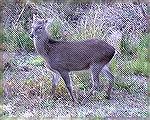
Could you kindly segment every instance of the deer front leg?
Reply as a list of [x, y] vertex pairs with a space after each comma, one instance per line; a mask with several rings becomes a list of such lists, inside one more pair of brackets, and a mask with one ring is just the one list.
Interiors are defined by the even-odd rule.
[[55, 96], [55, 92], [57, 85], [60, 80], [60, 76], [59, 72], [51, 68], [49, 64], [47, 63], [45, 64], [47, 68], [53, 72], [52, 77], [53, 75], [52, 84], [52, 97]]
[[77, 104], [78, 103], [76, 97], [74, 96], [72, 87], [70, 79], [69, 74], [67, 71], [63, 71], [61, 72], [60, 73], [60, 74], [64, 81], [66, 86], [73, 101], [73, 104]]

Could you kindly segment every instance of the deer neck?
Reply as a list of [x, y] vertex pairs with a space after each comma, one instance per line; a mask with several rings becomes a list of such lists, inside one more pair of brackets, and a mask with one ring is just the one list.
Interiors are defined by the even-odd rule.
[[44, 57], [44, 55], [45, 57], [47, 53], [45, 47], [45, 46], [48, 42], [49, 40], [47, 35], [43, 36], [42, 34], [37, 36], [34, 38], [34, 45], [36, 50], [40, 55]]

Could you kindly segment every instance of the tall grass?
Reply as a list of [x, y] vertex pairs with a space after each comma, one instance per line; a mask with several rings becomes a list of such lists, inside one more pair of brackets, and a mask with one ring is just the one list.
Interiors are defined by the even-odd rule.
[[7, 31], [5, 31], [2, 35], [4, 45], [6, 49], [6, 50], [11, 51], [24, 50], [28, 51], [32, 51], [34, 50], [33, 41], [32, 41], [27, 33], [21, 30], [14, 29], [12, 28], [11, 30]]
[[[120, 71], [121, 70], [122, 73], [126, 75], [136, 74], [141, 75], [148, 76], [150, 71], [149, 69], [150, 65], [149, 52], [149, 44], [150, 34], [146, 34], [148, 35], [142, 35], [140, 41], [138, 45], [131, 44], [133, 43], [127, 40], [129, 39], [126, 40], [126, 38], [121, 44], [121, 48], [122, 54], [120, 60], [116, 61], [116, 60], [114, 57], [111, 63], [111, 68], [114, 73], [115, 71], [115, 74], [118, 74]], [[123, 66], [119, 66], [120, 63]], [[120, 70], [118, 70], [119, 68]], [[117, 66], [119, 67], [116, 67]]]

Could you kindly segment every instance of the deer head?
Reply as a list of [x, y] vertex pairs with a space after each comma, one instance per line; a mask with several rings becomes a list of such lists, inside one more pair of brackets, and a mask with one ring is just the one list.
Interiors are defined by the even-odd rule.
[[35, 15], [33, 15], [33, 23], [32, 24], [30, 37], [32, 38], [40, 36], [44, 36], [45, 33], [46, 37], [48, 33], [47, 32], [47, 26], [48, 20], [41, 19], [39, 18]]

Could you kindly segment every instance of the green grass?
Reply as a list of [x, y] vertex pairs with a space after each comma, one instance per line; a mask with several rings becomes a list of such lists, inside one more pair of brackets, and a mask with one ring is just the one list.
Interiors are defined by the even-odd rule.
[[80, 90], [85, 90], [89, 89], [90, 85], [90, 81], [91, 77], [89, 76], [91, 76], [89, 72], [77, 72], [76, 71], [75, 76], [73, 80], [77, 86]]
[[[138, 59], [134, 59], [136, 60], [126, 61], [122, 64], [124, 65], [120, 67], [123, 67], [121, 68], [123, 73], [121, 74], [124, 74], [129, 75], [133, 73], [133, 74], [138, 75], [142, 75], [147, 77], [148, 76], [149, 76], [150, 71], [149, 67], [150, 69], [150, 62], [144, 60]], [[122, 71], [118, 71], [118, 64], [115, 59], [113, 59], [111, 64], [110, 67], [114, 75], [115, 74], [120, 74], [118, 73]]]
[[62, 31], [61, 30], [62, 26], [61, 21], [54, 19], [50, 25], [48, 26], [48, 30], [50, 35], [52, 39], [56, 40], [60, 38], [62, 35]]
[[16, 29], [12, 29], [9, 31], [5, 31], [5, 33], [1, 34], [2, 40], [6, 48], [6, 50], [10, 51], [25, 50], [29, 51], [33, 51], [34, 49], [33, 41], [30, 39], [29, 35], [25, 33], [26, 32], [20, 30], [20, 31]]
[[130, 71], [137, 75], [137, 74], [147, 76], [149, 76], [150, 70], [148, 68], [150, 67], [150, 63], [148, 62], [142, 61], [138, 59], [139, 60], [133, 60], [129, 62], [131, 63], [126, 64], [124, 70], [125, 68], [125, 72], [129, 70]]
[[44, 62], [44, 59], [40, 56], [37, 57], [29, 61], [28, 64], [30, 64], [36, 66], [43, 66]]
[[99, 115], [94, 115], [96, 116], [89, 117], [85, 119], [92, 120], [105, 120], [105, 118], [104, 118]]
[[0, 73], [0, 96], [3, 94], [4, 90], [1, 85], [1, 84], [3, 80], [3, 74], [1, 70]]
[[[150, 72], [149, 67], [150, 69], [150, 64], [149, 51], [150, 53], [149, 48], [149, 44], [150, 34], [146, 34], [148, 35], [142, 35], [141, 39], [139, 44], [135, 46], [130, 43], [129, 41], [125, 41], [123, 42], [122, 51], [122, 55], [121, 57], [122, 61], [118, 61], [114, 58], [112, 59], [110, 67], [113, 73], [115, 74], [119, 74], [119, 72], [124, 72], [121, 74], [124, 74], [129, 75], [133, 73], [137, 75], [137, 74], [140, 75], [148, 76]], [[122, 71], [118, 71], [119, 68], [117, 67], [121, 67]], [[137, 58], [134, 58], [133, 55], [136, 54], [137, 56]], [[121, 62], [122, 66], [117, 66], [121, 63], [118, 62]], [[130, 49], [131, 51], [127, 51], [127, 49]], [[132, 54], [128, 52], [131, 52], [132, 51]]]
[[117, 67], [117, 62], [115, 58], [114, 57], [111, 61], [110, 68], [113, 74], [116, 74], [117, 73], [117, 69], [116, 65]]

